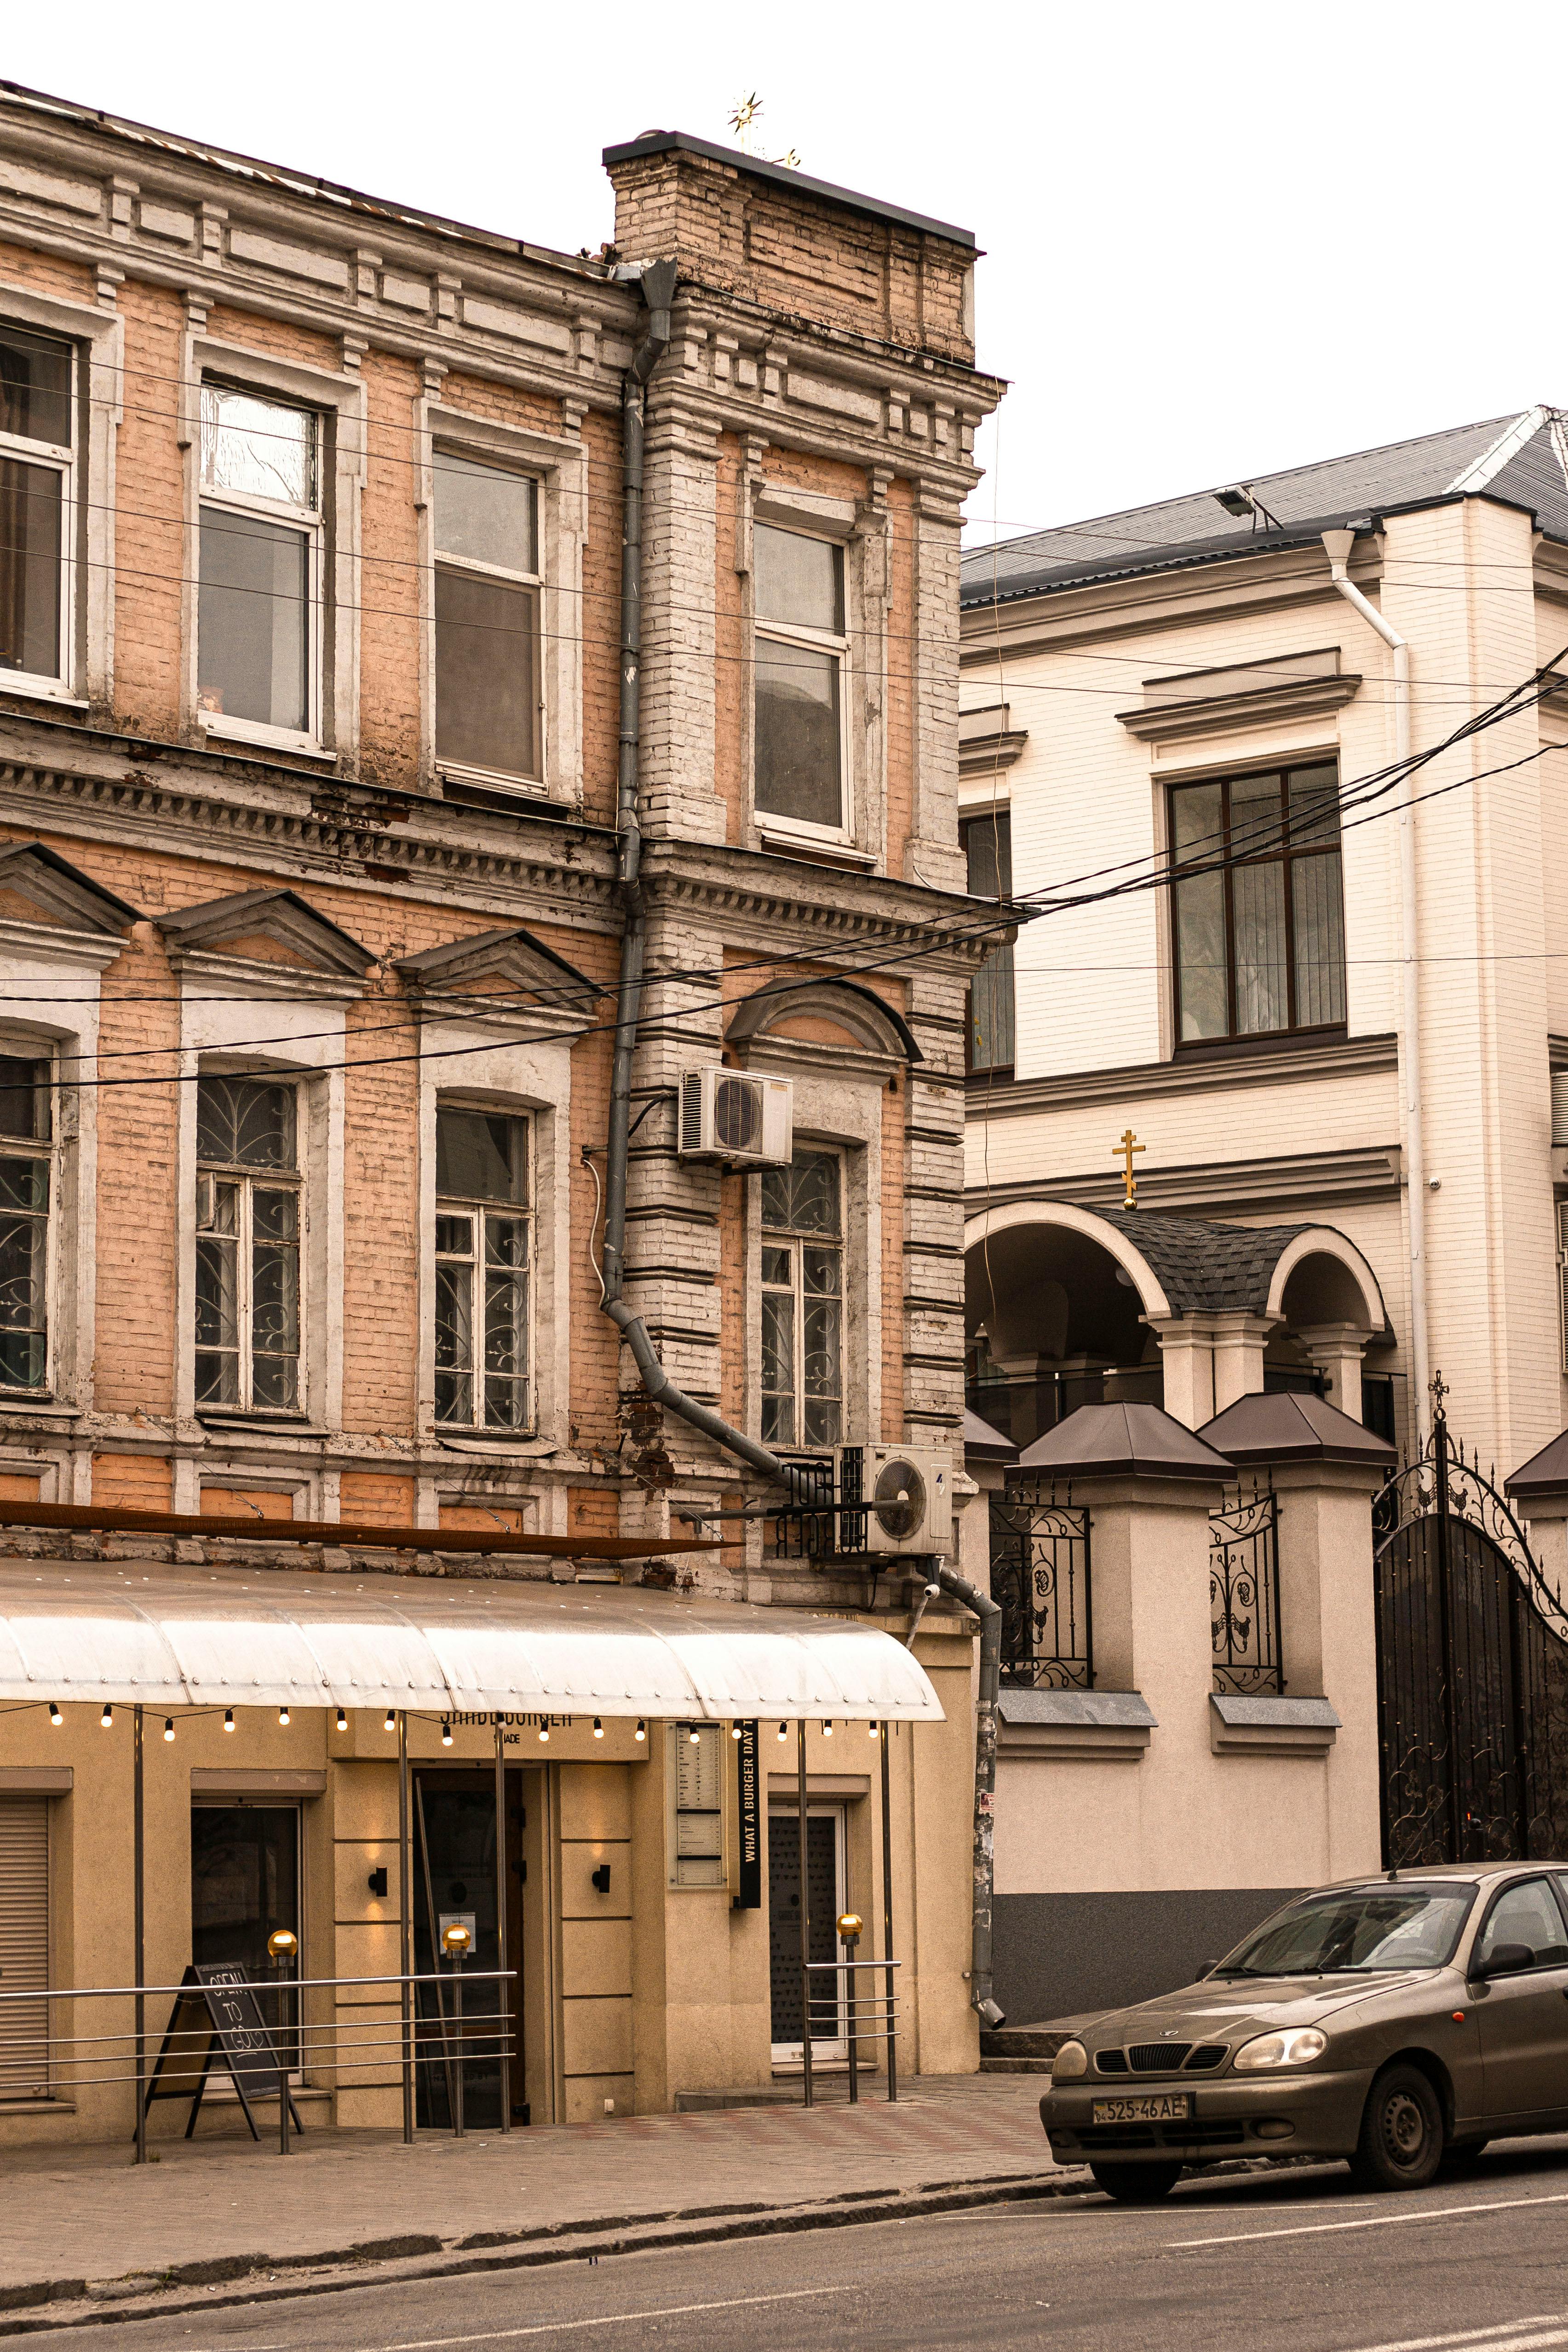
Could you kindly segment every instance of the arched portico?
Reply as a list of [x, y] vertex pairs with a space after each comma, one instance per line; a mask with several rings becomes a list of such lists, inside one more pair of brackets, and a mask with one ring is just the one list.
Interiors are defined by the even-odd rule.
[[972, 1406], [1023, 1445], [1079, 1403], [1110, 1401], [1156, 1402], [1194, 1429], [1242, 1395], [1275, 1389], [1310, 1389], [1360, 1419], [1362, 1353], [1387, 1327], [1377, 1277], [1356, 1244], [1331, 1226], [1248, 1227], [1167, 1215], [1094, 1211], [1068, 1202], [1008, 1202], [974, 1216], [966, 1230], [966, 1319]]

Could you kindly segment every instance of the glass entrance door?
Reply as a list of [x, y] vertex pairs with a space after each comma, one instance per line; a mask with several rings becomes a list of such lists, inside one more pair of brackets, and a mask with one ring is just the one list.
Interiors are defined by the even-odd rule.
[[[521, 2003], [522, 1811], [515, 1771], [507, 1774], [505, 1867], [498, 1871], [495, 1783], [492, 1770], [416, 1769], [414, 1779], [415, 1969], [421, 1976], [438, 1970], [442, 1982], [417, 1987], [416, 2120], [420, 2125], [450, 2128], [457, 2055], [464, 2053], [464, 2112], [469, 2130], [499, 2127], [503, 2095], [509, 2098], [513, 2120], [525, 2120]], [[442, 1932], [455, 1920], [466, 1925], [474, 1939], [463, 1987], [460, 2029], [450, 1966], [441, 1955]], [[508, 1906], [508, 2008], [513, 2014], [506, 2032], [515, 2053], [509, 2062], [500, 2055], [502, 1986], [474, 1980], [476, 1973], [500, 1967], [499, 1906]]]
[[[268, 1937], [279, 1927], [301, 1934], [300, 1811], [297, 1806], [196, 1804], [192, 1811], [192, 1953], [194, 1963], [240, 1966], [252, 1979], [268, 1986], [276, 1974], [267, 1948]], [[258, 1992], [258, 2002], [269, 2029], [287, 2039], [291, 2071], [299, 2071], [298, 1995], [293, 1990]]]
[[[769, 1814], [769, 1918], [773, 2053], [775, 2062], [789, 2063], [803, 2057], [800, 1922], [799, 1813], [780, 1810]], [[845, 1905], [845, 1817], [842, 1806], [811, 1807], [805, 1825], [810, 1959], [816, 1964], [843, 1958], [836, 1923]], [[821, 1972], [813, 1979], [812, 2039], [814, 2057], [847, 2057], [847, 2046], [836, 1979]]]

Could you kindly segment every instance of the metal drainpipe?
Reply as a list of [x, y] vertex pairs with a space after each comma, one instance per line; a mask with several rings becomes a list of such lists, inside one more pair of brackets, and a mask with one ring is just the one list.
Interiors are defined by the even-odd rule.
[[[643, 1320], [624, 1302], [625, 1236], [632, 1074], [643, 992], [647, 912], [640, 879], [639, 764], [641, 656], [641, 578], [646, 386], [671, 338], [671, 310], [678, 273], [674, 261], [660, 261], [626, 273], [638, 282], [650, 319], [623, 382], [623, 536], [617, 872], [624, 918], [606, 1151], [605, 1227], [602, 1252], [603, 1307], [629, 1347], [647, 1394], [793, 1496], [800, 1493], [800, 1475], [767, 1448], [681, 1391], [666, 1372]], [[975, 1775], [971, 2005], [990, 2028], [1005, 2021], [991, 1995], [995, 1706], [999, 1681], [1001, 1611], [991, 1599], [934, 1559], [929, 1578], [980, 1617], [981, 1640]]]
[[1403, 987], [1402, 1073], [1404, 1083], [1415, 1423], [1422, 1441], [1430, 1433], [1430, 1412], [1425, 1211], [1426, 1194], [1415, 858], [1411, 776], [1408, 767], [1411, 749], [1409, 649], [1407, 643], [1349, 579], [1347, 567], [1355, 532], [1345, 528], [1321, 533], [1334, 586], [1392, 650], [1396, 762], [1401, 763], [1399, 847]]

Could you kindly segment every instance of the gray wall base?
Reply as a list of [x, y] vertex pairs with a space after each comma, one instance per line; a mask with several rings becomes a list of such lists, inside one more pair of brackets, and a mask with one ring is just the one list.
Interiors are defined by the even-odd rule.
[[1149, 1999], [1191, 1981], [1203, 1962], [1219, 1959], [1246, 1934], [1300, 1889], [1233, 1889], [999, 1895], [994, 1897], [994, 1990], [1011, 2025], [1045, 2022]]

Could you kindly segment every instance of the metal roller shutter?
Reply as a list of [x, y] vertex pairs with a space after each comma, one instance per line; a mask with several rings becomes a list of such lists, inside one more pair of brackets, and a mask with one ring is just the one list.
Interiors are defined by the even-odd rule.
[[[0, 1795], [0, 1992], [9, 1995], [47, 1990], [48, 1980], [48, 1800], [45, 1797]], [[0, 2099], [34, 2096], [48, 2089], [47, 2003], [8, 2000], [0, 2003]]]

